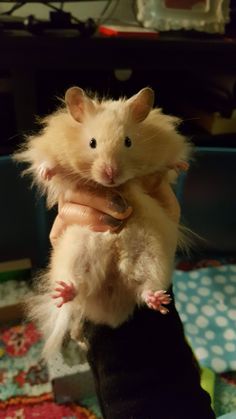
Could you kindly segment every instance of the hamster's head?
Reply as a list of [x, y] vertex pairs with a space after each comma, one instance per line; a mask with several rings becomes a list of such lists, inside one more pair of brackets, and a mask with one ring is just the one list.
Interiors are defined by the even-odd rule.
[[152, 109], [154, 100], [154, 93], [152, 89], [148, 88], [143, 89], [135, 95], [128, 99], [120, 99], [116, 101], [106, 100], [99, 102], [88, 97], [83, 90], [77, 87], [72, 87], [66, 92], [65, 99], [68, 110], [72, 117], [79, 124], [78, 153], [72, 146], [70, 159], [74, 169], [80, 171], [82, 167], [88, 178], [102, 185], [109, 187], [114, 187], [120, 185], [133, 178], [151, 173], [157, 170], [163, 154], [163, 142], [155, 138], [158, 134], [157, 126], [150, 122], [148, 117]]

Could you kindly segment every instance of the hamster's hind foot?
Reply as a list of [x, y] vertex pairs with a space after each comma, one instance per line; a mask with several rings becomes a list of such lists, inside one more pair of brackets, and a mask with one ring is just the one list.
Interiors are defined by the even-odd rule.
[[158, 311], [162, 314], [166, 314], [170, 311], [164, 306], [167, 305], [171, 302], [171, 298], [169, 294], [168, 294], [163, 290], [152, 292], [154, 291], [144, 291], [142, 295], [142, 297], [147, 306], [152, 309]]

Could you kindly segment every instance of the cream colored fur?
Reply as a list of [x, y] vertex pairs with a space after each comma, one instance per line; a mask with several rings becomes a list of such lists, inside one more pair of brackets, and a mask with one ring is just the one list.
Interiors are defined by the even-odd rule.
[[[144, 304], [143, 295], [147, 291], [167, 290], [170, 285], [172, 268], [179, 237], [179, 225], [170, 219], [160, 204], [146, 193], [142, 185], [142, 176], [159, 172], [168, 179], [170, 172], [169, 168], [179, 162], [188, 160], [191, 148], [184, 138], [176, 131], [177, 119], [165, 115], [158, 109], [151, 109], [153, 100], [151, 89], [144, 89], [131, 99], [112, 101], [89, 99], [80, 88], [72, 88], [66, 96], [67, 108], [61, 109], [44, 120], [44, 129], [39, 135], [29, 138], [20, 153], [16, 154], [16, 159], [29, 163], [28, 172], [32, 173], [35, 181], [47, 195], [49, 206], [56, 204], [60, 195], [65, 194], [68, 188], [75, 189], [82, 181], [97, 188], [110, 187], [104, 183], [102, 172], [104, 165], [109, 164], [118, 168], [114, 187], [124, 196], [133, 208], [133, 213], [126, 225], [118, 234], [92, 232], [89, 228], [73, 225], [67, 228], [52, 251], [50, 265], [43, 278], [39, 280], [39, 290], [29, 305], [30, 316], [37, 321], [46, 339], [44, 354], [46, 358], [59, 349], [67, 332], [71, 332], [76, 337], [80, 335], [84, 319], [88, 319], [96, 323], [117, 327], [131, 316], [136, 305]], [[77, 291], [75, 299], [57, 308], [51, 296], [59, 280], [74, 284]], [[42, 179], [41, 174], [45, 167], [55, 171], [50, 180]], [[95, 138], [98, 146], [95, 150], [89, 147], [90, 138]], [[124, 139], [127, 135], [132, 141], [132, 146], [128, 148], [124, 146]]]

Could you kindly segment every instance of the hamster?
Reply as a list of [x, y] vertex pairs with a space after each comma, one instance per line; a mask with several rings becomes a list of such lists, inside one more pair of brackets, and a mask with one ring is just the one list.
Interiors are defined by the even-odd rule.
[[168, 177], [177, 169], [187, 169], [192, 147], [185, 138], [177, 132], [178, 118], [162, 114], [161, 109], [153, 108], [155, 94], [151, 88], [146, 87], [130, 98], [122, 98], [114, 100], [91, 98], [80, 87], [72, 87], [65, 93], [65, 105], [44, 119], [42, 131], [37, 135], [29, 137], [20, 151], [15, 154], [16, 160], [28, 163], [27, 171], [46, 195], [49, 208], [57, 203], [59, 197], [66, 194], [68, 189], [75, 189], [83, 182], [94, 188], [116, 188], [133, 208], [133, 212], [123, 229], [119, 233], [91, 231], [89, 227], [74, 225], [69, 226], [58, 239], [52, 251], [48, 268], [38, 279], [38, 291], [29, 304], [29, 315], [39, 326], [45, 338], [45, 344], [43, 354], [46, 359], [60, 349], [65, 337], [68, 332], [75, 338], [82, 339], [83, 322], [88, 319], [96, 324], [104, 324], [114, 328], [118, 327], [131, 316], [136, 306], [146, 304], [151, 309], [157, 310], [164, 314], [168, 313], [169, 296], [166, 292], [170, 286], [174, 259], [180, 236], [179, 225], [171, 219], [159, 203], [147, 193], [143, 186], [143, 177], [153, 174], [155, 180], [157, 173], [168, 181]]

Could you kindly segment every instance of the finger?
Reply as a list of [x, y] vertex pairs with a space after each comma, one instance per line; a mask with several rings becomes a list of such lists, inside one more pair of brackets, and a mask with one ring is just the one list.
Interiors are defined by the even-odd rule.
[[124, 224], [122, 220], [118, 220], [110, 216], [111, 215], [104, 214], [92, 208], [75, 204], [69, 203], [65, 203], [61, 208], [60, 214], [56, 218], [52, 227], [49, 237], [52, 246], [55, 247], [57, 240], [68, 226], [72, 224], [77, 224], [81, 226], [89, 226], [93, 231], [100, 232], [110, 231], [115, 232], [119, 230]]
[[60, 216], [57, 216], [53, 224], [52, 228], [50, 232], [49, 237], [50, 242], [53, 247], [56, 245], [57, 239], [63, 232], [65, 230], [66, 226], [63, 220]]
[[111, 216], [112, 217], [121, 220], [125, 219], [132, 213], [132, 209], [123, 197], [116, 191], [109, 189], [103, 188], [99, 188], [95, 190], [90, 188], [80, 187], [78, 190], [74, 191], [69, 190], [59, 204], [59, 211], [65, 202], [70, 202], [81, 205], [90, 207], [96, 210]]
[[153, 191], [152, 197], [158, 200], [165, 209], [170, 218], [175, 222], [179, 222], [180, 216], [180, 206], [171, 186], [168, 182], [163, 181], [156, 190]]
[[114, 218], [107, 214], [102, 213], [95, 209], [88, 206], [81, 205], [70, 203], [65, 203], [61, 209], [59, 217], [63, 220], [64, 227], [73, 224], [77, 224], [81, 226], [89, 226], [93, 230], [99, 232], [103, 232], [109, 230], [115, 231], [119, 229], [123, 224], [123, 220], [118, 219]]
[[158, 173], [158, 172], [148, 176], [143, 177], [143, 184], [148, 194], [158, 201], [164, 208], [169, 216], [173, 221], [178, 223], [180, 218], [180, 206], [171, 186], [164, 173]]

